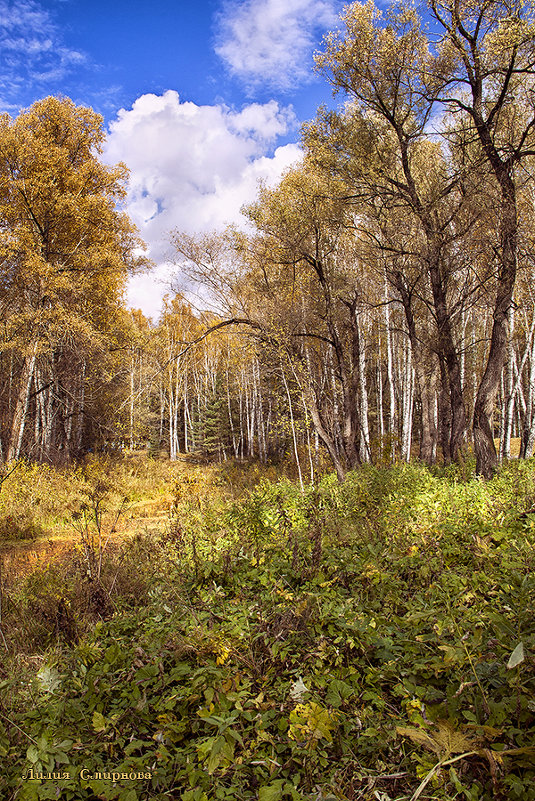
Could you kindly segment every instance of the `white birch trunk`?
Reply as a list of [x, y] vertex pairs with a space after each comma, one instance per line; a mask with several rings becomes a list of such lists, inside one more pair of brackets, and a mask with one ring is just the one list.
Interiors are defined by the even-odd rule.
[[385, 432], [383, 406], [383, 388], [382, 365], [382, 360], [380, 344], [379, 342], [379, 348], [377, 368], [377, 420], [379, 444], [379, 451], [382, 457], [383, 451], [383, 443]]
[[20, 456], [28, 409], [29, 405], [30, 393], [34, 375], [34, 371], [36, 362], [37, 342], [34, 342], [31, 354], [24, 359], [23, 367], [21, 372], [19, 392], [17, 398], [12, 422], [10, 442], [7, 454], [7, 462], [17, 460]]
[[301, 491], [304, 492], [304, 486], [300, 461], [293, 410], [293, 405], [290, 392], [285, 373], [284, 367], [281, 360], [280, 366], [281, 368], [281, 373], [288, 400], [289, 412], [293, 445], [295, 461], [296, 463]]
[[360, 401], [360, 420], [361, 428], [359, 440], [360, 444], [360, 458], [362, 463], [370, 462], [370, 446], [369, 425], [368, 416], [369, 412], [368, 393], [366, 379], [366, 362], [364, 342], [358, 316], [355, 316], [355, 324], [357, 328], [359, 341], [360, 345], [359, 349], [358, 370]]
[[388, 421], [390, 438], [392, 443], [391, 447], [392, 451], [392, 457], [395, 457], [396, 425], [396, 396], [395, 389], [391, 332], [390, 327], [390, 308], [388, 300], [388, 286], [385, 278], [385, 303], [384, 307], [385, 313], [386, 342], [387, 356], [387, 379], [389, 394], [389, 417]]
[[412, 421], [414, 386], [411, 349], [407, 338], [404, 344], [403, 349], [404, 361], [402, 383], [402, 396], [403, 400], [402, 417], [401, 450], [401, 458], [405, 461], [409, 462], [411, 453], [412, 425]]
[[505, 376], [503, 379], [503, 408], [499, 462], [510, 458], [511, 430], [512, 426], [515, 396], [513, 389], [514, 383], [514, 367], [513, 362], [514, 356], [513, 339], [515, 318], [514, 313], [514, 308], [511, 306], [508, 316], [508, 338], [507, 353], [505, 369]]

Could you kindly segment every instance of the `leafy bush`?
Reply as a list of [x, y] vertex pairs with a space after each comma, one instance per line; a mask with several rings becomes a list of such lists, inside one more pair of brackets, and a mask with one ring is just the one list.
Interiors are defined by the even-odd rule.
[[[143, 605], [100, 622], [75, 646], [54, 655], [26, 687], [9, 678], [3, 682], [4, 699], [10, 690], [13, 705], [0, 707], [0, 754], [5, 766], [9, 799], [54, 798], [60, 789], [62, 799], [180, 799], [184, 801], [310, 799], [425, 799], [481, 801], [516, 799], [535, 801], [535, 667], [534, 464], [509, 465], [490, 483], [432, 474], [420, 465], [360, 470], [340, 485], [330, 476], [302, 492], [291, 481], [261, 482], [242, 502], [190, 503], [180, 487], [174, 522], [151, 547], [150, 576]], [[67, 771], [70, 779], [20, 781], [21, 772], [29, 768]], [[93, 778], [108, 772], [152, 774], [140, 780]]]

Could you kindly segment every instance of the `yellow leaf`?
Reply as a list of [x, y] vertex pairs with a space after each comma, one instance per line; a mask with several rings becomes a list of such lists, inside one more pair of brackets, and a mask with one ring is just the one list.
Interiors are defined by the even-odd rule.
[[440, 755], [440, 747], [436, 741], [423, 730], [412, 727], [396, 727], [397, 734], [404, 737], [407, 737], [417, 744], [422, 745], [428, 749]]
[[438, 731], [432, 735], [435, 740], [440, 747], [442, 754], [446, 757], [452, 754], [458, 754], [473, 750], [481, 743], [478, 739], [469, 737], [453, 727], [448, 721], [439, 721], [437, 725]]
[[396, 731], [401, 736], [407, 737], [417, 744], [421, 745], [435, 753], [443, 759], [447, 759], [450, 755], [464, 753], [468, 751], [472, 751], [477, 748], [480, 742], [478, 739], [470, 737], [457, 730], [447, 721], [440, 721], [433, 730], [428, 730], [412, 727], [397, 727]]

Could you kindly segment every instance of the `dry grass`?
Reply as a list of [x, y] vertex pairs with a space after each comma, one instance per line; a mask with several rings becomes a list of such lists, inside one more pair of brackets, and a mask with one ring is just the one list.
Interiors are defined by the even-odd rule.
[[98, 619], [110, 616], [120, 607], [143, 604], [150, 586], [151, 571], [156, 568], [155, 544], [170, 527], [171, 520], [184, 515], [196, 515], [237, 498], [265, 477], [276, 478], [280, 473], [272, 468], [265, 469], [257, 465], [200, 465], [183, 461], [153, 460], [138, 454], [115, 460], [92, 457], [80, 465], [58, 469], [43, 465], [21, 464], [5, 483], [0, 494], [0, 591], [2, 614], [0, 621], [0, 648], [4, 645], [12, 658], [16, 654], [34, 654], [57, 643], [74, 641]]
[[[511, 438], [511, 443], [510, 447], [511, 453], [511, 458], [519, 458], [521, 441], [520, 438]], [[500, 444], [501, 439], [497, 438], [494, 441], [497, 452], [499, 452]]]
[[27, 576], [35, 569], [60, 559], [65, 550], [79, 545], [88, 531], [111, 547], [139, 536], [156, 537], [164, 531], [174, 516], [238, 498], [264, 478], [275, 480], [284, 472], [280, 468], [229, 462], [221, 464], [201, 465], [185, 459], [175, 462], [164, 459], [150, 459], [144, 454], [135, 453], [119, 459], [90, 457], [82, 464], [59, 468], [22, 462], [5, 482], [0, 493], [0, 559], [4, 583], [14, 576]]

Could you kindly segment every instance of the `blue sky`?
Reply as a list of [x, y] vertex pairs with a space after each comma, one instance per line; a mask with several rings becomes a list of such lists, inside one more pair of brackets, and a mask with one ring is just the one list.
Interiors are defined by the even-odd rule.
[[124, 160], [131, 170], [128, 210], [148, 245], [148, 252], [158, 266], [153, 274], [137, 277], [130, 286], [129, 303], [156, 317], [165, 288], [161, 282], [170, 274], [169, 232], [177, 227], [191, 232], [215, 229], [239, 219], [239, 208], [254, 197], [258, 180], [273, 182], [298, 156], [299, 124], [314, 116], [318, 103], [331, 101], [330, 88], [312, 71], [312, 52], [320, 46], [322, 34], [335, 26], [342, 4], [339, 0], [155, 0], [150, 3], [119, 0], [0, 0], [0, 109], [13, 115], [39, 98], [52, 94], [67, 95], [79, 104], [90, 105], [103, 115], [109, 133], [105, 157], [110, 161]]

